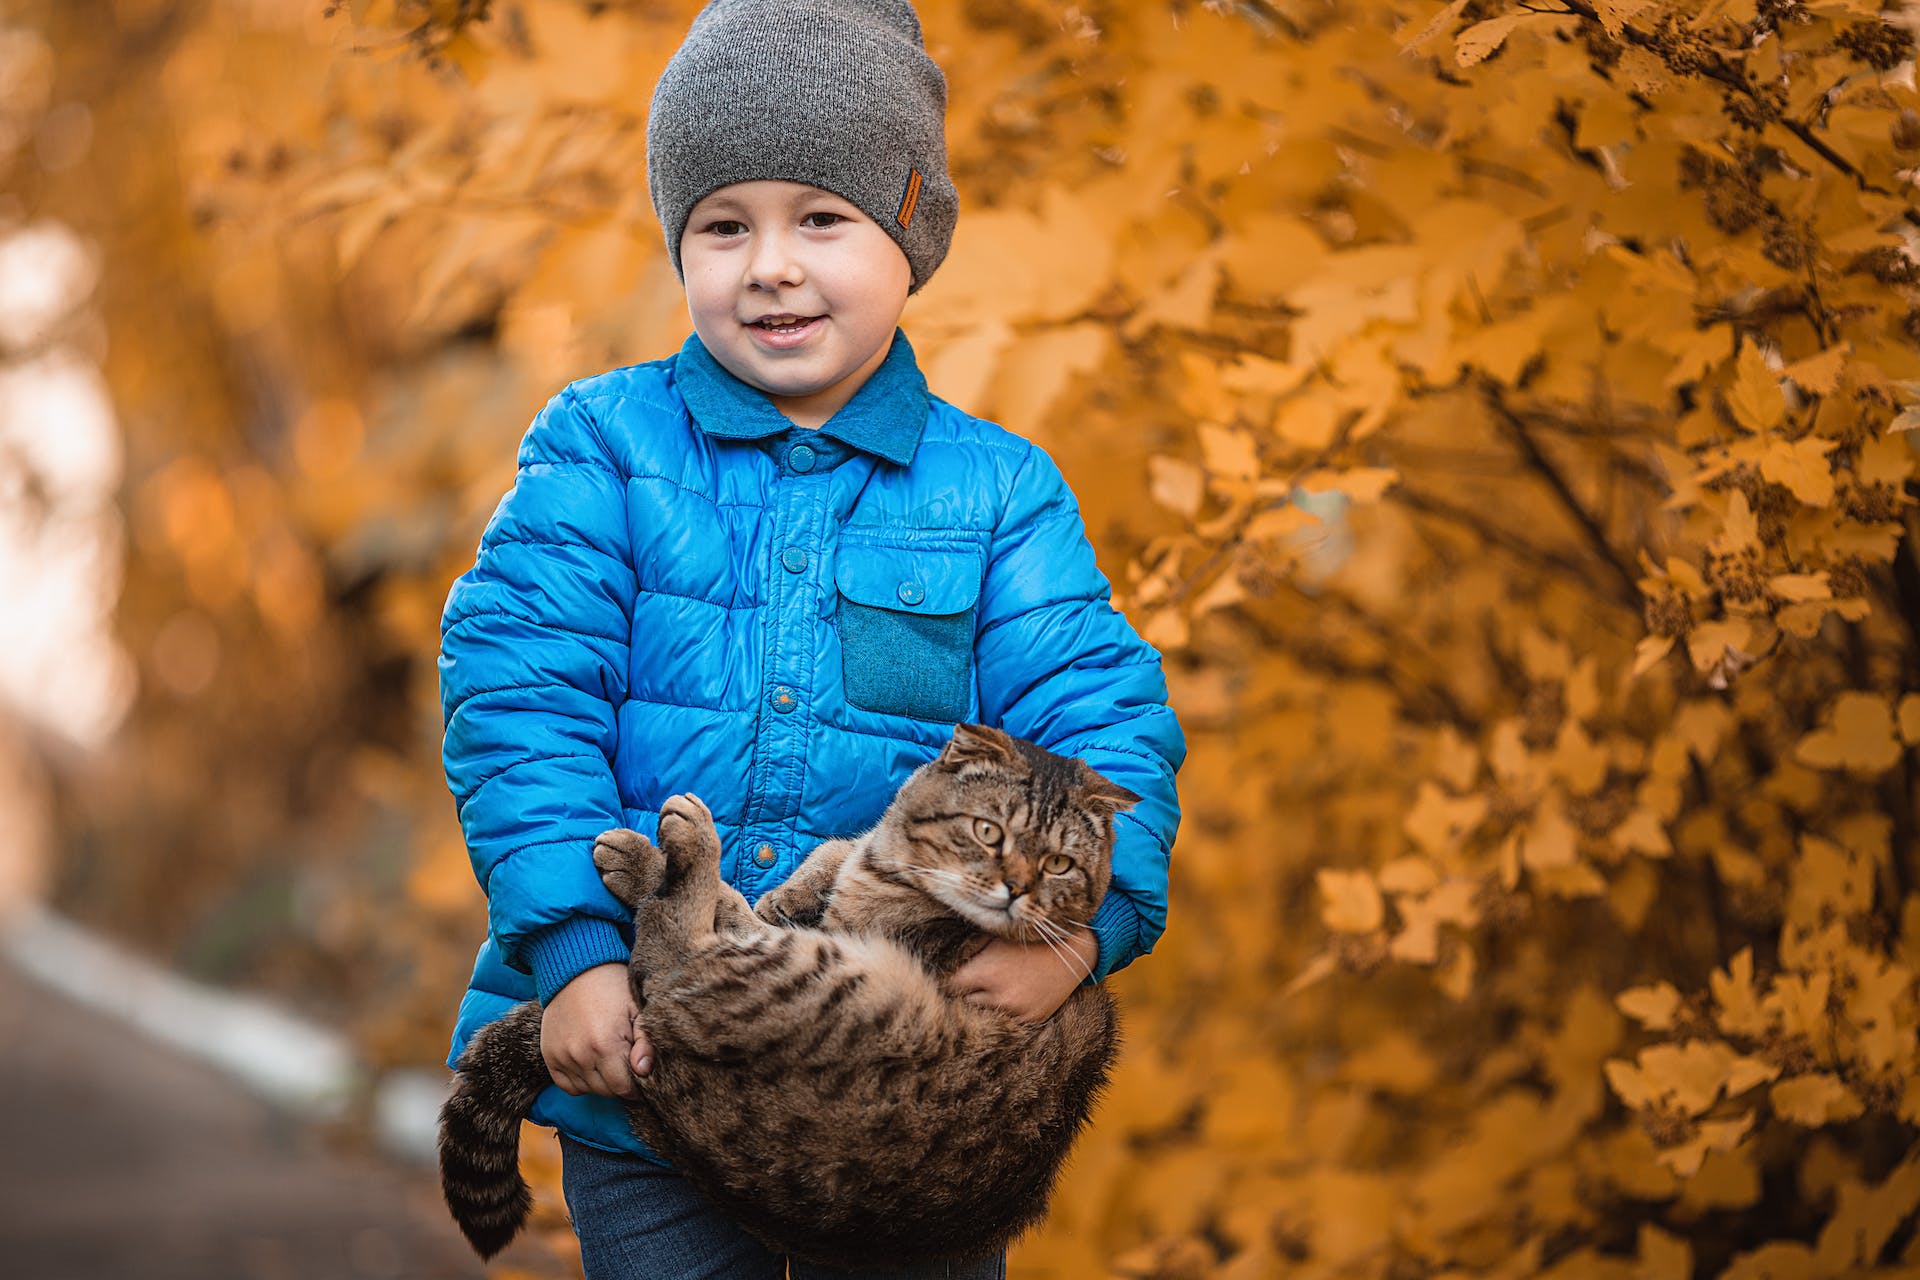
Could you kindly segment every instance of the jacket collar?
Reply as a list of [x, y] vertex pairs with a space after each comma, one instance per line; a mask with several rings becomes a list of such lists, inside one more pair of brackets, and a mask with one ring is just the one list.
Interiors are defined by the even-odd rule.
[[[887, 356], [865, 383], [819, 430], [859, 449], [904, 466], [910, 463], [926, 423], [930, 402], [927, 386], [905, 332], [897, 328]], [[794, 429], [794, 425], [763, 393], [739, 380], [713, 357], [696, 334], [690, 334], [674, 361], [676, 384], [695, 423], [709, 435], [729, 439], [757, 439]]]

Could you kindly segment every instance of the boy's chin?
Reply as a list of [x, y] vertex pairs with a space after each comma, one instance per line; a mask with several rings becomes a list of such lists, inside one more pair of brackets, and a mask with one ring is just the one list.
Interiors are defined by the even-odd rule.
[[821, 368], [811, 352], [771, 353], [750, 351], [745, 353], [715, 354], [720, 363], [740, 381], [770, 396], [788, 398], [811, 396], [840, 382], [850, 371]]
[[815, 395], [835, 384], [836, 379], [768, 377], [763, 371], [730, 369], [740, 381], [770, 397], [780, 399], [796, 399]]

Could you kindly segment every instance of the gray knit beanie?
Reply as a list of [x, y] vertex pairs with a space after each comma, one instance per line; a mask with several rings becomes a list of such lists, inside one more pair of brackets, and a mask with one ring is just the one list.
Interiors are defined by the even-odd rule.
[[676, 273], [683, 275], [679, 245], [692, 208], [703, 196], [735, 182], [763, 179], [797, 181], [829, 190], [855, 205], [899, 244], [912, 268], [912, 291], [920, 289], [945, 257], [957, 217], [958, 197], [947, 169], [944, 129], [947, 82], [925, 51], [919, 22], [910, 0], [712, 0], [697, 16], [654, 90], [647, 133], [649, 189]]

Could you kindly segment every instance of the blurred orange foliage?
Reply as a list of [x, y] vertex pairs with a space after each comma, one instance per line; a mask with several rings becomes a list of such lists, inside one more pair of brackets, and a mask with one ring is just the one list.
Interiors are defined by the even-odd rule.
[[[951, 257], [905, 317], [936, 391], [1045, 444], [1076, 486], [1122, 607], [1159, 646], [1191, 739], [1170, 933], [1117, 983], [1130, 1015], [1125, 1065], [1042, 1230], [1014, 1258], [1026, 1277], [1896, 1276], [1920, 1269], [1915, 745], [1920, 744], [1920, 586], [1908, 431], [1920, 425], [1920, 101], [1912, 63], [1916, 8], [1859, 0], [1082, 0], [921, 0], [929, 45], [951, 80], [949, 136], [964, 209]], [[565, 380], [674, 350], [687, 321], [644, 194], [644, 106], [692, 0], [238, 0], [68, 5], [22, 6], [61, 51], [60, 85], [96, 113], [90, 182], [43, 174], [32, 198], [102, 239], [110, 376], [129, 428], [128, 579], [119, 618], [143, 688], [110, 759], [66, 784], [71, 837], [59, 889], [68, 906], [181, 957], [351, 1016], [380, 1061], [435, 1061], [483, 918], [437, 769], [436, 610], [510, 475], [514, 441]]]

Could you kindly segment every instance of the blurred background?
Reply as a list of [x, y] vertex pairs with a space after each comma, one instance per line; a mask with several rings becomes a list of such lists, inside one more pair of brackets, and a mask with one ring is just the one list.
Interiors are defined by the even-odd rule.
[[[1042, 1229], [1014, 1254], [1028, 1277], [1920, 1276], [1915, 744], [1920, 742], [1920, 601], [1909, 432], [1920, 423], [1920, 113], [1912, 5], [1863, 0], [920, 0], [928, 45], [950, 79], [949, 143], [963, 210], [951, 257], [904, 318], [936, 393], [1042, 443], [1074, 484], [1117, 603], [1160, 648], [1190, 742], [1169, 933], [1115, 983], [1129, 1018], [1125, 1064]], [[17, 1275], [480, 1275], [446, 1223], [418, 1142], [484, 914], [438, 766], [437, 620], [540, 405], [569, 380], [673, 352], [689, 326], [645, 193], [644, 114], [654, 81], [698, 6], [683, 0], [8, 0], [0, 3], [0, 922], [0, 1255]], [[527, 1138], [541, 1216], [495, 1275], [574, 1275], [548, 1134]]]

